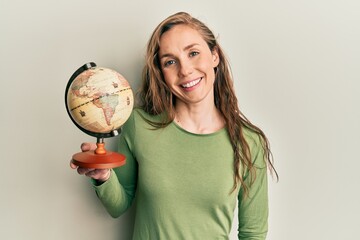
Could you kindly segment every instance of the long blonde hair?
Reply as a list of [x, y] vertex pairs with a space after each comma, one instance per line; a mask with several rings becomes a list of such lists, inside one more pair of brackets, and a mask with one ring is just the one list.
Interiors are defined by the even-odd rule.
[[[165, 82], [161, 69], [158, 56], [161, 35], [176, 25], [184, 24], [198, 31], [205, 41], [211, 51], [216, 50], [219, 56], [219, 65], [214, 69], [215, 73], [214, 93], [215, 105], [217, 109], [221, 112], [225, 120], [227, 129], [234, 152], [234, 183], [232, 191], [236, 189], [240, 183], [246, 196], [248, 193], [248, 189], [255, 180], [256, 176], [255, 168], [251, 158], [250, 148], [245, 138], [243, 131], [245, 128], [257, 133], [260, 137], [264, 153], [264, 157], [270, 171], [278, 176], [274, 168], [268, 140], [262, 130], [251, 123], [239, 110], [237, 98], [234, 91], [233, 82], [230, 67], [223, 51], [212, 32], [204, 23], [184, 12], [180, 12], [168, 17], [157, 26], [152, 35], [147, 45], [146, 60], [143, 72], [143, 84], [138, 94], [139, 106], [146, 112], [152, 115], [165, 114], [162, 122], [151, 122], [152, 125], [157, 128], [165, 127], [174, 120], [175, 113], [174, 109], [175, 99], [169, 88]], [[245, 182], [243, 177], [248, 171], [251, 178], [249, 187]]]

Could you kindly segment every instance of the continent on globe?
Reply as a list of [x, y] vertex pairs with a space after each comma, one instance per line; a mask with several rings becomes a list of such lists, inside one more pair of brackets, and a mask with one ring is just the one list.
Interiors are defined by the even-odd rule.
[[109, 95], [105, 97], [100, 97], [96, 99], [95, 99], [93, 103], [98, 107], [102, 109], [104, 113], [104, 115], [107, 125], [111, 126], [111, 120], [115, 112], [115, 109], [119, 102], [118, 101], [118, 95], [116, 94], [112, 95]]

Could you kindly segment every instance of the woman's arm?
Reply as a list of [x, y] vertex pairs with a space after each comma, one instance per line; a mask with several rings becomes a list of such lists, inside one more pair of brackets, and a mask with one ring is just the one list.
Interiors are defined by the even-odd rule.
[[[243, 190], [241, 189], [239, 193], [238, 202], [238, 220], [239, 224], [238, 229], [238, 238], [242, 240], [262, 240], [266, 239], [268, 228], [268, 194], [267, 171], [266, 162], [265, 164], [263, 150], [260, 143], [257, 143], [255, 147], [252, 152], [252, 154], [255, 170], [256, 168], [256, 178], [253, 184], [249, 188], [248, 196], [243, 196]], [[250, 176], [245, 179], [246, 184], [249, 186], [250, 180]]]
[[119, 149], [118, 151], [126, 156], [126, 164], [118, 168], [112, 169], [109, 179], [105, 182], [99, 185], [94, 182], [93, 181], [93, 185], [98, 196], [104, 206], [108, 212], [112, 217], [118, 217], [126, 211], [131, 205], [135, 196], [137, 180], [137, 170], [138, 168], [135, 156], [133, 154], [133, 138], [135, 134], [134, 122], [133, 121], [133, 116], [131, 116], [124, 126], [123, 126], [119, 141]]

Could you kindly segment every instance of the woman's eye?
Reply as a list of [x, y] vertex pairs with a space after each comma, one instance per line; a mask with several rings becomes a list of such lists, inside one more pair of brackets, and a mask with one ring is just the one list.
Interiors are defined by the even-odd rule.
[[193, 51], [191, 52], [190, 53], [190, 57], [193, 57], [199, 54], [199, 52]]
[[175, 63], [175, 60], [169, 60], [170, 61], [166, 61], [164, 64], [165, 67], [167, 67]]

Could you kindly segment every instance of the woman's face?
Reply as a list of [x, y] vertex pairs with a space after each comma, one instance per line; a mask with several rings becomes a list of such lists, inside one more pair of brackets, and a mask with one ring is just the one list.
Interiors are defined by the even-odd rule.
[[161, 36], [160, 41], [159, 58], [162, 72], [166, 83], [173, 93], [177, 98], [177, 103], [180, 101], [187, 104], [199, 103], [207, 100], [210, 104], [214, 104], [213, 95], [213, 86], [215, 78], [214, 68], [219, 64], [219, 58], [216, 50], [212, 51], [209, 48], [207, 44], [197, 30], [183, 24], [181, 25], [176, 25]]

